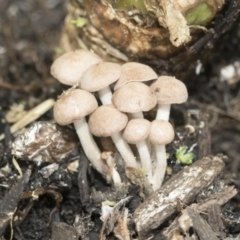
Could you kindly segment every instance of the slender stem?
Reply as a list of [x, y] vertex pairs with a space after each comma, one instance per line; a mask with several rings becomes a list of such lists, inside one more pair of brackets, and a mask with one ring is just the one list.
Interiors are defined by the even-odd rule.
[[139, 154], [143, 170], [146, 172], [148, 179], [149, 183], [152, 183], [152, 161], [146, 141], [142, 141], [136, 144]]
[[112, 104], [112, 94], [111, 90], [109, 86], [106, 87], [98, 91], [98, 94], [101, 101], [103, 105]]
[[111, 136], [111, 137], [116, 147], [121, 155], [127, 166], [128, 166], [132, 167], [137, 168], [137, 162], [132, 152], [132, 151], [127, 143], [123, 138], [121, 134], [122, 133], [116, 133]]
[[93, 138], [92, 134], [90, 133], [88, 125], [84, 117], [80, 120], [78, 120], [74, 121], [74, 125], [78, 136], [85, 153], [89, 160], [92, 164], [94, 168], [103, 175], [107, 181], [113, 180], [115, 186], [121, 184], [121, 179], [117, 171], [113, 166], [111, 169], [106, 165], [102, 159], [101, 154], [101, 152]]
[[[153, 172], [152, 165], [152, 160], [147, 142], [148, 141], [142, 141], [136, 144], [136, 145], [139, 155], [142, 167], [142, 169], [146, 172], [148, 179], [149, 183], [152, 183], [152, 170]], [[130, 113], [128, 114], [131, 120], [132, 119], [144, 119], [143, 112], [137, 112], [135, 113]]]
[[[112, 92], [109, 86], [106, 87], [98, 91], [98, 95], [103, 105], [112, 104]], [[113, 167], [112, 172], [112, 178], [115, 186], [119, 185], [120, 183], [121, 185], [121, 180], [120, 176], [118, 172], [115, 168], [116, 167]]]
[[[150, 184], [152, 181], [152, 170], [153, 172], [152, 165], [152, 160], [149, 149], [147, 141], [148, 140], [144, 141], [143, 141], [136, 144], [136, 146], [138, 150], [140, 159], [142, 166], [142, 167], [145, 171], [148, 177], [148, 180]], [[138, 112], [134, 113], [130, 113], [129, 115], [131, 119], [144, 119], [143, 112]]]
[[156, 163], [155, 170], [153, 176], [153, 190], [155, 191], [160, 188], [164, 179], [165, 174], [166, 170], [167, 164], [166, 152], [165, 145], [155, 145], [156, 157]]
[[[123, 158], [127, 166], [136, 167], [137, 167], [137, 163], [135, 158], [133, 154], [131, 149], [128, 144], [123, 138], [121, 134], [122, 133], [117, 133], [111, 136], [115, 145]], [[112, 104], [112, 93], [110, 87], [106, 87], [98, 91], [99, 97], [103, 105], [110, 104]]]
[[169, 119], [171, 105], [170, 104], [166, 105], [164, 105], [158, 104], [158, 106], [156, 118], [158, 120], [163, 120], [168, 121]]
[[109, 174], [109, 167], [105, 164], [104, 163], [101, 157], [101, 153], [95, 141], [94, 140], [92, 135], [89, 130], [88, 125], [84, 117], [80, 120], [78, 120], [74, 121], [74, 125], [77, 132], [77, 134], [81, 142], [84, 151], [87, 157], [92, 164], [94, 168], [103, 175], [107, 181], [111, 181], [109, 180], [112, 179], [114, 183], [114, 185], [117, 185], [121, 183], [121, 179], [117, 171], [113, 167], [112, 172], [110, 177]]
[[93, 138], [92, 134], [90, 133], [88, 125], [84, 117], [80, 120], [78, 120], [74, 121], [74, 125], [84, 151], [89, 160], [97, 171], [101, 173], [106, 179], [108, 175], [108, 167], [102, 161], [101, 157], [101, 153], [98, 147]]

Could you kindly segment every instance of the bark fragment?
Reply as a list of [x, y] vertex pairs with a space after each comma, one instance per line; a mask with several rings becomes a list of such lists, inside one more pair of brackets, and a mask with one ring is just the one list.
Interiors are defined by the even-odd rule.
[[10, 190], [1, 201], [0, 210], [0, 237], [3, 234], [10, 221], [13, 217], [15, 211], [17, 207], [18, 203], [20, 199], [20, 196], [22, 192], [26, 186], [28, 182], [31, 175], [31, 171], [29, 168], [24, 175], [19, 180]]
[[[87, 0], [83, 1], [71, 0], [69, 3], [69, 12], [66, 19], [61, 40], [61, 45], [64, 50], [70, 50], [79, 48], [90, 49], [95, 52], [105, 60], [112, 61], [124, 62], [129, 60], [147, 63], [155, 68], [160, 74], [170, 74], [176, 76], [181, 79], [185, 78], [191, 69], [195, 68], [196, 60], [199, 59], [203, 62], [207, 59], [209, 52], [220, 35], [229, 30], [239, 15], [240, 0], [227, 0], [223, 10], [220, 18], [216, 15], [217, 21], [213, 21], [207, 25], [208, 31], [203, 33], [202, 28], [190, 27], [191, 32], [192, 41], [180, 47], [176, 47], [169, 41], [169, 31], [158, 22], [161, 13], [158, 9], [159, 0], [143, 0], [149, 12], [153, 13], [154, 17], [150, 14], [141, 14], [130, 11], [131, 15], [116, 10], [109, 6], [110, 0], [105, 0], [103, 5], [101, 0]], [[84, 18], [88, 19], [87, 25], [80, 28], [70, 22], [80, 18]], [[221, 0], [210, 0], [207, 5], [217, 6], [221, 5]], [[191, 20], [190, 26], [199, 24], [192, 22], [191, 11], [186, 11], [186, 17]], [[140, 20], [141, 24], [137, 23], [135, 19]], [[192, 1], [181, 1], [181, 3], [186, 2], [194, 2]], [[171, 0], [174, 4], [177, 0]]]
[[23, 134], [19, 134], [14, 141], [12, 145], [12, 154], [18, 158], [24, 160], [33, 161], [56, 162], [60, 162], [69, 157], [76, 155], [77, 151], [77, 141], [76, 134], [69, 128], [63, 127], [58, 125], [52, 121], [41, 121], [33, 123], [29, 128], [27, 128]]
[[[217, 231], [218, 237], [222, 237], [223, 240], [226, 235], [221, 228], [223, 223], [222, 224], [221, 214], [217, 211], [214, 209], [220, 209], [220, 205], [221, 206], [226, 203], [237, 194], [237, 190], [232, 186], [224, 188], [221, 192], [219, 192], [214, 194], [205, 200], [196, 204], [195, 202], [193, 205], [188, 206], [199, 214], [204, 213], [204, 216], [208, 215], [208, 222], [210, 226], [213, 230]], [[163, 231], [164, 240], [171, 239], [175, 237], [178, 239], [183, 239], [183, 234], [184, 229], [181, 228], [179, 222], [179, 218], [181, 218], [181, 216], [175, 218], [173, 222]], [[209, 209], [212, 208], [211, 215], [209, 213]], [[186, 234], [186, 230], [184, 234], [185, 236]], [[217, 229], [215, 228], [217, 225]], [[192, 222], [191, 219], [190, 222]]]
[[187, 21], [183, 15], [179, 10], [174, 4], [172, 1], [166, 0], [164, 0], [159, 3], [161, 8], [163, 9], [163, 14], [161, 14], [158, 18], [159, 23], [163, 24], [169, 30], [170, 38], [171, 43], [175, 46], [178, 47], [191, 41], [190, 30], [189, 26], [187, 25]]
[[203, 218], [194, 210], [189, 207], [188, 207], [183, 211], [182, 215], [179, 219], [180, 226], [183, 228], [185, 228], [184, 223], [185, 222], [181, 222], [181, 221], [184, 217], [185, 221], [190, 221], [190, 223], [184, 230], [185, 234], [186, 232], [186, 235], [192, 226], [197, 233], [197, 234], [200, 240], [204, 240], [209, 239], [214, 240], [218, 240], [217, 236], [216, 235], [211, 228]]
[[144, 239], [148, 233], [161, 226], [161, 225], [178, 211], [177, 207], [177, 203], [180, 201], [183, 205], [188, 204], [194, 201], [197, 196], [205, 189], [212, 184], [218, 175], [222, 172], [224, 166], [223, 159], [224, 155], [218, 155], [213, 157], [213, 156], [206, 157], [196, 162], [190, 166], [185, 168], [173, 177], [161, 187], [158, 191], [154, 193], [143, 203], [137, 208], [134, 214], [134, 220], [136, 225], [136, 229], [141, 238], [138, 239]]

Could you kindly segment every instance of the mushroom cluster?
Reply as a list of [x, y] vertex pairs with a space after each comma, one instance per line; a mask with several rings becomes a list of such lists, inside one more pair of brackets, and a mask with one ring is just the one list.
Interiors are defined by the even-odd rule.
[[[129, 62], [122, 65], [110, 62], [105, 62], [94, 53], [83, 50], [76, 50], [64, 54], [55, 60], [51, 67], [51, 72], [53, 76], [65, 85], [74, 86], [62, 94], [56, 102], [54, 106], [54, 118], [57, 123], [61, 125], [65, 125], [73, 123], [80, 140], [82, 146], [87, 156], [95, 169], [103, 175], [108, 182], [113, 181], [116, 186], [121, 184], [121, 179], [115, 167], [114, 160], [109, 153], [102, 153], [94, 140], [93, 135], [96, 137], [111, 137], [115, 145], [127, 166], [135, 168], [141, 167], [145, 171], [147, 179], [152, 186], [154, 191], [159, 189], [162, 183], [166, 169], [167, 161], [165, 146], [173, 140], [174, 136], [174, 131], [172, 125], [168, 122], [169, 118], [171, 104], [177, 104], [185, 102], [188, 96], [186, 86], [180, 81], [173, 77], [165, 76], [158, 76], [153, 69], [146, 65], [134, 62]], [[157, 105], [157, 112], [156, 119], [151, 122], [144, 118], [143, 112], [151, 111]], [[135, 145], [139, 156], [139, 162], [133, 152], [129, 144]], [[99, 99], [102, 103], [98, 106]], [[89, 115], [87, 122], [85, 117]]]

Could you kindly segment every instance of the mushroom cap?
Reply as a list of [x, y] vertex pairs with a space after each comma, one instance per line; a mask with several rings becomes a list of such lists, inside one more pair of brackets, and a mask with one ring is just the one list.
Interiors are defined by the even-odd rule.
[[175, 79], [174, 77], [166, 76], [160, 76], [150, 87], [153, 92], [155, 93], [157, 100], [158, 104], [166, 105], [169, 104], [179, 104], [184, 102], [187, 101], [188, 95], [187, 89], [184, 83], [179, 80]]
[[133, 113], [143, 111], [148, 111], [153, 108], [156, 104], [156, 97], [148, 86], [142, 83], [136, 82], [129, 82], [131, 83], [126, 84], [120, 88], [117, 89], [114, 93], [112, 97], [112, 101], [116, 108], [120, 111], [129, 113]]
[[122, 65], [122, 70], [120, 78], [116, 84], [114, 88], [114, 90], [115, 90], [120, 87], [129, 82], [135, 82], [135, 81], [139, 82], [148, 81], [152, 80], [157, 79], [158, 76], [157, 75], [153, 69], [147, 65], [135, 62], [129, 62]]
[[81, 89], [88, 90], [86, 91], [93, 92], [98, 91], [108, 86], [119, 79], [121, 72], [121, 67], [120, 65], [116, 63], [106, 62], [101, 62], [101, 63], [91, 66], [83, 75], [80, 81], [80, 85]]
[[127, 142], [131, 144], [135, 144], [145, 140], [148, 136], [150, 132], [150, 127], [151, 123], [148, 120], [144, 119], [133, 119], [129, 121], [123, 133], [123, 137]]
[[80, 120], [81, 119], [95, 110], [98, 106], [97, 102], [94, 96], [90, 93], [84, 90], [79, 89], [75, 89], [63, 93], [62, 95], [57, 101], [54, 106], [53, 111], [54, 118], [56, 122], [60, 125], [66, 125], [72, 123], [76, 120]]
[[89, 128], [92, 134], [99, 137], [105, 137], [113, 135], [115, 133], [119, 132], [123, 129], [124, 129], [128, 121], [128, 119], [127, 115], [119, 111], [112, 105], [103, 105], [98, 108], [90, 115], [89, 122]]
[[174, 130], [172, 126], [168, 121], [162, 120], [155, 120], [151, 123], [150, 130], [149, 139], [151, 143], [158, 145], [165, 145], [173, 141], [174, 137]]
[[91, 66], [98, 63], [103, 61], [99, 56], [91, 52], [84, 50], [80, 49], [82, 50], [76, 50], [65, 53], [56, 59], [53, 63], [51, 67], [51, 72], [52, 76], [53, 76], [62, 83], [68, 85], [74, 85], [79, 83], [83, 73]]

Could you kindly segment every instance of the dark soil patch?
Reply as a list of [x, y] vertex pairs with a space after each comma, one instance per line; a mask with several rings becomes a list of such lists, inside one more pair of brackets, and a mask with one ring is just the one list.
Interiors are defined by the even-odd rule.
[[[0, 199], [2, 199], [9, 189], [16, 181], [18, 173], [12, 165], [9, 144], [12, 140], [9, 130], [9, 125], [3, 121], [11, 106], [22, 103], [27, 110], [49, 98], [55, 98], [62, 93], [62, 87], [50, 76], [49, 69], [59, 42], [62, 26], [66, 12], [66, 4], [64, 0], [35, 1], [25, 0], [20, 1], [12, 0], [10, 1], [0, 1], [0, 110], [2, 121], [0, 125], [0, 134], [5, 132], [7, 137], [0, 144], [0, 168], [4, 168], [8, 162], [12, 171], [7, 178], [0, 176]], [[239, 146], [240, 140], [240, 96], [239, 92], [240, 80], [240, 20], [239, 18], [232, 30], [218, 41], [213, 51], [211, 60], [203, 66], [199, 75], [194, 75], [188, 79], [187, 84], [190, 96], [188, 103], [183, 106], [173, 107], [172, 120], [176, 126], [181, 126], [185, 115], [191, 124], [192, 119], [187, 116], [191, 113], [200, 110], [209, 115], [209, 125], [211, 133], [212, 155], [222, 153], [227, 156], [225, 172], [222, 177], [230, 184], [234, 184], [238, 189], [240, 185], [240, 179], [239, 175], [240, 167], [239, 158], [240, 150]], [[41, 186], [46, 187], [53, 182], [61, 195], [56, 197], [55, 192], [46, 192], [35, 201], [28, 199], [22, 200], [18, 210], [23, 218], [16, 223], [14, 229], [14, 239], [51, 239], [51, 233], [50, 222], [60, 220], [70, 225], [77, 224], [75, 217], [78, 213], [80, 218], [85, 214], [81, 222], [83, 231], [90, 232], [89, 239], [97, 239], [95, 232], [99, 234], [102, 223], [99, 219], [100, 215], [100, 206], [96, 204], [85, 204], [84, 209], [79, 200], [79, 188], [77, 179], [78, 173], [61, 175], [63, 170], [59, 169], [52, 181], [39, 179], [38, 170], [42, 168], [32, 163], [18, 161], [24, 173], [31, 164], [33, 173], [31, 179], [32, 185], [27, 187], [29, 191]], [[226, 225], [225, 232], [237, 235], [240, 231], [239, 225], [236, 221], [240, 216], [240, 195], [238, 194], [223, 209], [224, 215], [235, 221]], [[239, 63], [238, 69], [239, 73], [233, 83], [229, 81], [220, 81], [220, 71], [223, 67], [237, 62]], [[111, 189], [97, 173], [92, 170], [89, 181], [92, 187], [111, 191]], [[183, 168], [173, 158], [170, 164], [174, 173]], [[133, 210], [140, 201], [140, 197], [135, 197], [129, 207]], [[184, 143], [190, 147], [196, 139], [187, 136]], [[39, 120], [52, 120], [52, 112], [43, 115]], [[5, 235], [5, 239], [10, 239], [10, 227]], [[137, 194], [138, 189], [133, 187], [130, 192]], [[63, 196], [63, 200], [60, 204], [57, 197]], [[186, 109], [187, 113], [183, 113]], [[183, 131], [181, 127], [179, 131]]]

